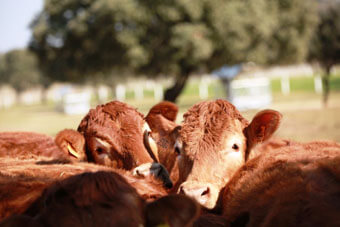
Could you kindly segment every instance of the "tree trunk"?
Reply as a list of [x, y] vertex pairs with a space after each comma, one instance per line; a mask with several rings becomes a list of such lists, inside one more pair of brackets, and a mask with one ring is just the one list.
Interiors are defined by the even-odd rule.
[[186, 73], [182, 74], [179, 76], [177, 78], [174, 85], [166, 90], [164, 94], [164, 100], [173, 102], [175, 103], [178, 97], [181, 93], [186, 84], [187, 81], [189, 77], [190, 73], [188, 70]]
[[231, 81], [233, 80], [229, 79], [221, 79], [225, 93], [226, 97], [229, 102], [232, 102], [232, 98], [231, 85]]
[[322, 78], [323, 88], [323, 104], [326, 109], [328, 104], [329, 90], [330, 92], [329, 80], [330, 76], [331, 66], [326, 66], [325, 70], [326, 70], [325, 74]]

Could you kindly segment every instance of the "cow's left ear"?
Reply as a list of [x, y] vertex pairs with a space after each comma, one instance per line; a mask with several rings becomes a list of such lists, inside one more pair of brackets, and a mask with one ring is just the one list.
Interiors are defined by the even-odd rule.
[[64, 129], [57, 134], [55, 138], [55, 142], [60, 149], [66, 154], [69, 156], [73, 157], [80, 161], [86, 160], [85, 147], [85, 139], [83, 135], [79, 132], [75, 130], [71, 129]]
[[256, 115], [251, 122], [245, 129], [245, 134], [247, 138], [247, 141], [248, 149], [250, 149], [256, 145], [265, 141], [271, 137], [278, 128], [281, 121], [282, 115], [278, 111], [272, 110], [263, 110], [256, 114]]
[[161, 116], [167, 120], [173, 122], [175, 122], [177, 117], [178, 112], [178, 108], [177, 105], [171, 102], [165, 101], [164, 101], [157, 104], [151, 108], [145, 119], [149, 125], [152, 131], [157, 130], [157, 124], [158, 126], [160, 120], [159, 119], [157, 116]]
[[165, 225], [173, 227], [192, 226], [193, 223], [197, 218], [199, 214], [200, 208], [198, 204], [187, 196], [183, 195], [173, 194], [175, 195], [169, 195], [161, 198], [151, 203], [147, 204], [146, 209], [146, 226], [156, 226]]

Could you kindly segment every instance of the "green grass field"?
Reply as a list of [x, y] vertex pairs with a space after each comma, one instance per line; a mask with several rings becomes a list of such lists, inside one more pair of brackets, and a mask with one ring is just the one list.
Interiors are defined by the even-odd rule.
[[[321, 139], [340, 141], [340, 76], [333, 76], [331, 82], [331, 91], [329, 105], [325, 110], [321, 104], [321, 95], [314, 93], [313, 78], [304, 77], [302, 78], [293, 78], [291, 81], [291, 94], [285, 96], [280, 93], [280, 81], [276, 79], [272, 81], [273, 102], [270, 107], [279, 111], [283, 114], [283, 119], [281, 127], [278, 131], [277, 136], [300, 141], [305, 141]], [[42, 105], [24, 106], [20, 105], [7, 109], [0, 109], [0, 131], [33, 131], [48, 134], [53, 136], [59, 131], [65, 128], [71, 128], [76, 129], [83, 116], [84, 115], [66, 115], [56, 111], [56, 107], [52, 104]], [[177, 122], [181, 122], [183, 113], [191, 106], [195, 103], [201, 101], [197, 93], [197, 84], [191, 82], [185, 89], [178, 102], [180, 109], [180, 113]], [[126, 102], [135, 107], [145, 115], [152, 105], [156, 104], [152, 97], [152, 94], [147, 94], [142, 101], [136, 101], [129, 98]], [[209, 87], [209, 99], [223, 98], [224, 97], [222, 88], [220, 84], [211, 84]], [[242, 113], [249, 121], [257, 111], [251, 110]]]

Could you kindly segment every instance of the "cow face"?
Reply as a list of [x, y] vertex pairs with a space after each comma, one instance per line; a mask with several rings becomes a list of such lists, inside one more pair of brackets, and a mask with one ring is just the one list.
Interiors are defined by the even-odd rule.
[[184, 116], [184, 121], [180, 132], [180, 136], [176, 142], [175, 149], [178, 153], [178, 162], [181, 184], [178, 191], [194, 198], [202, 205], [208, 208], [213, 208], [216, 204], [218, 198], [219, 192], [231, 178], [238, 168], [242, 166], [248, 158], [249, 150], [257, 144], [269, 138], [277, 128], [282, 115], [275, 111], [269, 110], [258, 113], [250, 124], [245, 120], [233, 105], [224, 100], [215, 100], [217, 101], [203, 102], [192, 107]]
[[175, 165], [177, 155], [174, 151], [174, 146], [177, 138], [179, 125], [175, 123], [178, 111], [178, 107], [174, 103], [163, 101], [151, 108], [148, 114], [145, 119], [150, 127], [151, 131], [151, 136], [156, 143], [158, 153], [157, 156], [159, 162], [164, 165], [167, 170], [171, 172]]
[[97, 108], [92, 110], [83, 118], [77, 130], [84, 135], [86, 142], [86, 150], [89, 161], [116, 168], [123, 168], [129, 170], [144, 163], [153, 162], [144, 144], [143, 139], [145, 128], [145, 122], [142, 114], [135, 109], [123, 103], [117, 101], [113, 101], [104, 105], [97, 106]]

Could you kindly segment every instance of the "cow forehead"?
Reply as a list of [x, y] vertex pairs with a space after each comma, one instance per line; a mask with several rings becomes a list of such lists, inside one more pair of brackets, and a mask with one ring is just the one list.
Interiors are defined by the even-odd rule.
[[203, 150], [221, 150], [226, 146], [225, 141], [231, 136], [237, 134], [241, 135], [243, 130], [248, 124], [247, 120], [242, 117], [235, 107], [225, 100], [215, 100], [217, 101], [203, 102], [194, 106], [185, 114], [184, 119], [180, 133], [184, 148], [186, 153], [191, 153]]
[[[79, 126], [78, 131], [83, 132], [85, 135], [98, 137], [106, 141], [112, 145], [118, 146], [130, 144], [128, 142], [132, 140], [136, 142], [140, 140], [142, 143], [142, 129], [145, 122], [143, 115], [139, 113], [136, 109], [130, 107], [125, 104], [117, 103], [120, 105], [114, 105], [110, 103], [91, 110], [88, 114], [82, 121]], [[135, 138], [138, 137], [139, 139]]]

